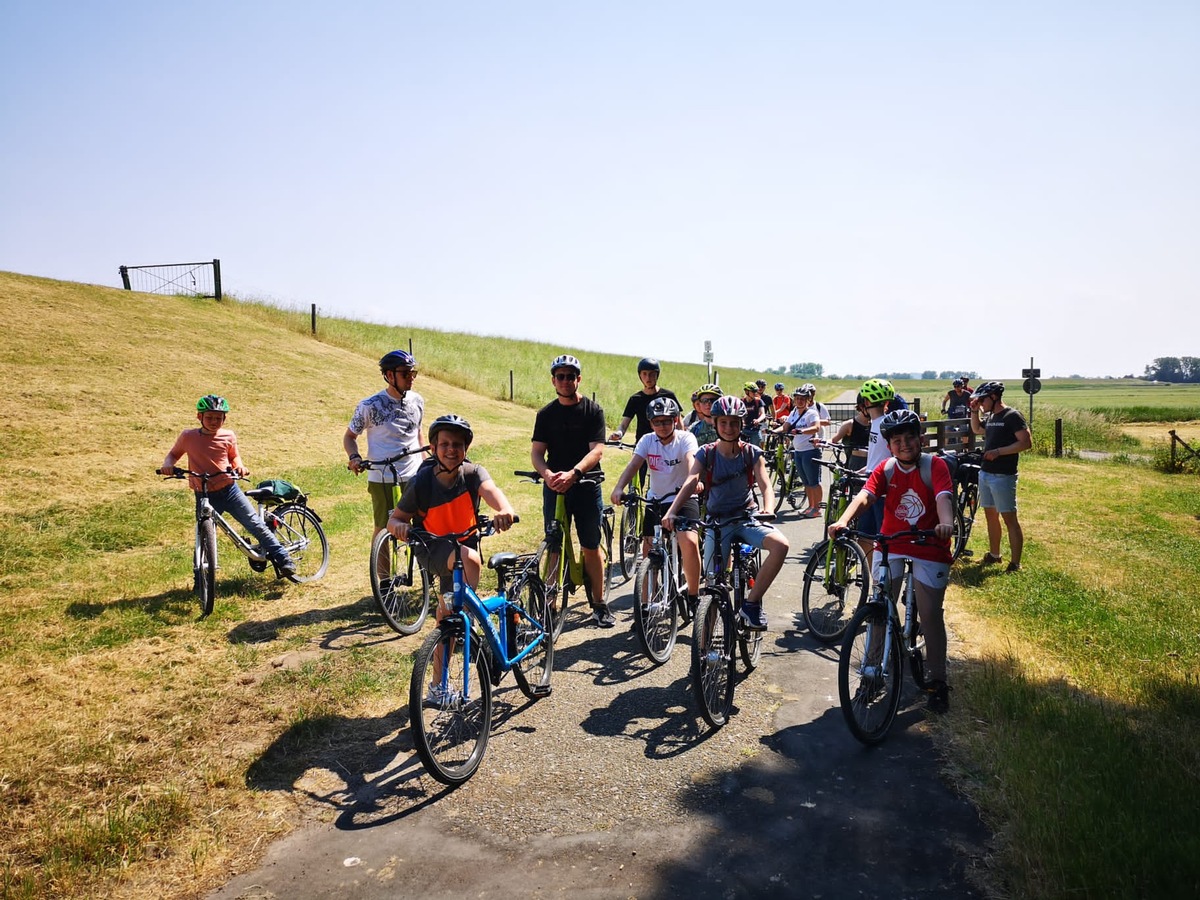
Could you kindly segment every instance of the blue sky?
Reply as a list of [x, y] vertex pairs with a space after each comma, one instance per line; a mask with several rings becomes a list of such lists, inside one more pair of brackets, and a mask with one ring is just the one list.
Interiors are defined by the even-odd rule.
[[1199, 355], [1195, 312], [1200, 292], [1200, 4], [1193, 2], [818, 3], [600, 2], [78, 2], [7, 0], [0, 6], [0, 269], [119, 286], [117, 266], [221, 258], [226, 291], [368, 320], [537, 339], [591, 349], [698, 362], [709, 339], [718, 365], [765, 367], [815, 360], [832, 374], [960, 368], [1011, 379], [1033, 356], [1045, 374], [1138, 374], [1157, 356]]

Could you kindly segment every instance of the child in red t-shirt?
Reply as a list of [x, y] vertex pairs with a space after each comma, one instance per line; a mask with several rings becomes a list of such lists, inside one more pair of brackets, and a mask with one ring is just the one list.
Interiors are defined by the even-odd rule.
[[[947, 641], [943, 613], [944, 597], [952, 558], [950, 540], [954, 530], [953, 487], [947, 463], [939, 457], [931, 457], [930, 487], [921, 474], [923, 424], [918, 415], [909, 410], [897, 410], [882, 417], [880, 431], [895, 459], [879, 463], [869, 477], [865, 487], [854, 498], [838, 520], [828, 528], [831, 539], [863, 510], [884, 496], [884, 511], [881, 533], [890, 534], [914, 528], [936, 531], [935, 540], [922, 544], [899, 540], [889, 545], [890, 576], [896, 590], [905, 558], [913, 560], [916, 599], [921, 626], [926, 638], [927, 669], [929, 676], [929, 709], [938, 713], [948, 710], [948, 687], [946, 681], [946, 655]], [[872, 569], [878, 570], [881, 555], [876, 551]]]

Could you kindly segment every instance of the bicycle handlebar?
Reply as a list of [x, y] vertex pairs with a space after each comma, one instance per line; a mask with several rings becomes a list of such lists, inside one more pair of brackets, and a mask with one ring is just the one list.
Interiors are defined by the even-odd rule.
[[839, 536], [867, 539], [881, 544], [885, 546], [902, 538], [911, 538], [914, 543], [923, 544], [930, 538], [936, 538], [936, 531], [932, 529], [918, 529], [914, 528], [889, 534], [867, 532], [847, 527], [840, 531]]
[[249, 480], [247, 476], [240, 475], [230, 467], [221, 472], [209, 473], [203, 473], [197, 472], [181, 467], [175, 466], [173, 474], [168, 475], [163, 473], [161, 467], [155, 469], [155, 474], [168, 479], [174, 479], [181, 480], [190, 477], [198, 478], [205, 482], [210, 479], [222, 476], [228, 476], [238, 480]]
[[636, 448], [636, 444], [629, 444], [622, 441], [613, 441], [605, 440], [603, 445], [632, 451]]
[[390, 465], [412, 454], [425, 452], [431, 450], [431, 445], [426, 445], [416, 448], [411, 448], [391, 457], [380, 460], [373, 460], [361, 459], [359, 464], [362, 469], [371, 469]]
[[[488, 537], [497, 533], [491, 518], [483, 515], [479, 515], [475, 524], [463, 531], [440, 534], [434, 534], [423, 528], [415, 527], [410, 527], [407, 542], [411, 543], [415, 539], [424, 544], [432, 540], [450, 540], [458, 543], [464, 539], [476, 535], [480, 537]], [[513, 525], [520, 523], [520, 517], [517, 515], [513, 515]]]
[[[599, 484], [603, 482], [605, 477], [603, 472], [589, 472], [583, 474], [578, 484]], [[529, 471], [515, 470], [514, 475], [525, 478], [533, 483], [540, 483], [544, 480], [541, 475], [535, 471]]]

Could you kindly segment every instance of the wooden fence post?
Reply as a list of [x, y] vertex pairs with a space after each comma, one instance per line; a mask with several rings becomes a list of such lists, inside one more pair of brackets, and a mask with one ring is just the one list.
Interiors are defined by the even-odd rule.
[[510, 368], [510, 402], [513, 402], [515, 399], [514, 386], [514, 372]]
[[315, 338], [317, 331], [317, 308], [315, 303], [311, 303], [311, 333]]
[[1059, 418], [1055, 420], [1055, 436], [1054, 457], [1061, 458], [1063, 454], [1063, 420]]

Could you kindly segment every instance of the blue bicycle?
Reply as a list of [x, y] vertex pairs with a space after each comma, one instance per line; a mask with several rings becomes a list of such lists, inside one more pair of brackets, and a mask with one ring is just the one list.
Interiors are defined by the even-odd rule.
[[440, 620], [415, 655], [410, 687], [409, 713], [416, 749], [427, 771], [441, 783], [453, 786], [467, 781], [480, 766], [491, 731], [492, 690], [511, 669], [520, 690], [532, 701], [550, 695], [553, 658], [551, 613], [540, 577], [531, 572], [516, 581], [509, 592], [510, 576], [519, 562], [518, 553], [506, 552], [493, 555], [487, 565], [497, 573], [497, 594], [482, 599], [464, 580], [461, 541], [475, 535], [482, 537], [494, 533], [490, 519], [482, 517], [467, 531], [436, 536], [416, 530], [409, 533], [409, 542], [427, 548], [434, 539], [454, 543], [453, 600], [448, 609], [443, 599], [438, 611]]

